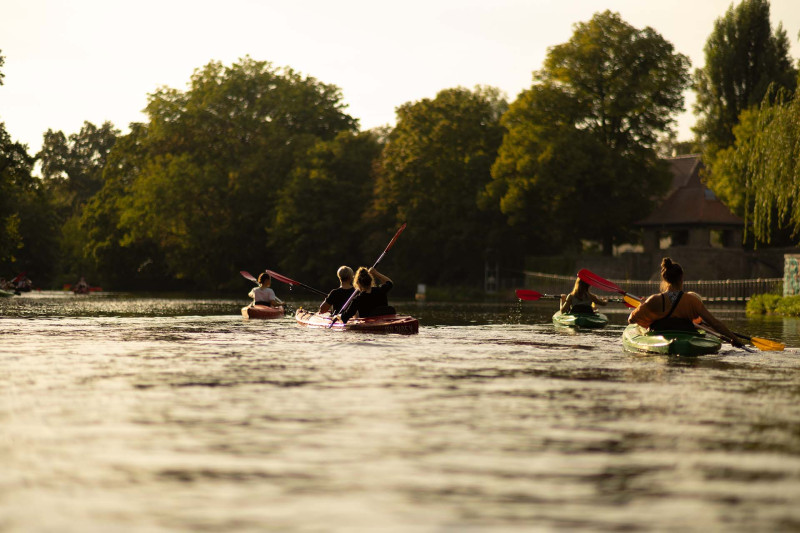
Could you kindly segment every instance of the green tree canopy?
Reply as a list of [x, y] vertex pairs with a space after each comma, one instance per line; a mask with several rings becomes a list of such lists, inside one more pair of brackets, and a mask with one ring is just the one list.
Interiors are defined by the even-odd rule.
[[742, 114], [740, 124], [734, 128], [735, 142], [733, 146], [719, 152], [712, 182], [721, 198], [737, 212], [744, 215], [758, 242], [772, 243], [784, 228], [790, 230], [794, 244], [800, 243], [800, 127], [800, 98], [791, 98], [783, 91], [772, 104], [772, 95], [767, 95], [760, 108], [754, 108]]
[[712, 157], [718, 151], [734, 143], [733, 127], [738, 123], [740, 114], [750, 107], [759, 105], [772, 83], [791, 92], [796, 87], [798, 74], [789, 56], [789, 43], [786, 33], [780, 25], [773, 33], [770, 18], [770, 5], [768, 0], [742, 0], [738, 5], [730, 7], [724, 16], [716, 20], [714, 28], [705, 45], [705, 66], [694, 73], [694, 88], [698, 95], [693, 109], [699, 118], [693, 129], [705, 146], [704, 151]]
[[412, 282], [421, 282], [453, 284], [482, 279], [486, 248], [501, 244], [500, 232], [504, 231], [505, 223], [499, 215], [491, 212], [482, 213], [477, 206], [479, 195], [491, 179], [490, 170], [505, 132], [499, 121], [508, 104], [495, 88], [478, 87], [472, 91], [462, 88], [441, 90], [434, 98], [405, 104], [397, 108], [397, 125], [390, 134], [381, 159], [374, 208], [369, 215], [381, 232], [373, 242], [375, 251], [381, 248], [381, 242], [404, 222], [409, 222], [403, 238], [406, 245], [392, 253], [402, 272]]
[[503, 118], [503, 124], [508, 130], [492, 172], [494, 180], [487, 189], [486, 201], [497, 202], [510, 223], [528, 226], [535, 243], [549, 252], [577, 245], [581, 239], [601, 240], [605, 252], [610, 253], [613, 242], [627, 242], [632, 238], [631, 223], [647, 214], [655, 197], [664, 191], [669, 178], [666, 166], [657, 159], [654, 148], [660, 135], [669, 131], [674, 123], [673, 115], [683, 109], [683, 91], [688, 83], [688, 60], [651, 28], [637, 29], [624, 22], [618, 14], [607, 11], [595, 15], [589, 22], [577, 24], [570, 40], [549, 50], [543, 69], [534, 74], [534, 86], [520, 95]]
[[275, 261], [287, 272], [327, 290], [336, 281], [335, 270], [343, 263], [354, 267], [358, 261], [363, 261], [362, 253], [364, 213], [372, 203], [375, 174], [374, 168], [383, 146], [379, 133], [371, 131], [359, 133], [342, 132], [332, 140], [318, 142], [308, 150], [308, 154], [298, 159], [288, 181], [279, 194], [275, 220], [269, 231], [271, 249], [275, 251]]
[[227, 68], [215, 61], [194, 72], [187, 92], [163, 87], [150, 96], [146, 110], [150, 122], [136, 127], [129, 142], [118, 141], [110, 154], [102, 197], [113, 202], [109, 209], [93, 201], [84, 221], [115, 223], [103, 230], [89, 228], [93, 253], [112, 245], [107, 236], [122, 233], [119, 246], [154, 248], [159, 252], [152, 260], [165, 263], [152, 266], [176, 278], [214, 287], [242, 268], [260, 268], [275, 258], [266, 247], [269, 226], [274, 222], [276, 201], [298, 159], [320, 140], [332, 140], [340, 131], [356, 131], [358, 122], [343, 112], [339, 88], [247, 57]]
[[[32, 277], [45, 278], [50, 275], [56, 251], [56, 234], [57, 222], [52, 212], [52, 207], [39, 181], [31, 175], [35, 158], [28, 154], [26, 145], [13, 141], [6, 129], [4, 123], [0, 121], [0, 276], [27, 270]], [[0, 53], [0, 68], [6, 59]], [[5, 75], [0, 70], [0, 86]]]
[[84, 122], [80, 132], [67, 136], [61, 131], [55, 132], [49, 129], [44, 135], [42, 148], [36, 157], [41, 161], [43, 177], [60, 203], [70, 210], [79, 208], [102, 187], [102, 174], [108, 154], [120, 133], [110, 122], [103, 123], [99, 128], [90, 122]]

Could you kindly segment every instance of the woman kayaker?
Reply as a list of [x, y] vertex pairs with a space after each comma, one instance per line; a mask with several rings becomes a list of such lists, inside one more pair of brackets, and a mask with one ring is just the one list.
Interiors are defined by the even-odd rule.
[[259, 275], [258, 280], [259, 286], [251, 290], [248, 295], [254, 300], [251, 306], [259, 305], [272, 306], [277, 306], [284, 305], [284, 302], [279, 299], [270, 287], [271, 283], [271, 276], [265, 272]]
[[607, 306], [608, 299], [599, 297], [590, 292], [590, 285], [577, 277], [573, 290], [567, 295], [561, 295], [561, 306], [560, 310], [562, 314], [571, 313], [593, 313], [594, 311], [592, 304]]
[[328, 312], [332, 315], [338, 314], [342, 308], [354, 291], [353, 283], [354, 275], [353, 270], [348, 266], [343, 265], [337, 271], [337, 276], [340, 282], [340, 286], [330, 291], [325, 299], [319, 308], [319, 313], [323, 313]]
[[[348, 309], [342, 311], [341, 318], [344, 323], [357, 314], [361, 318], [384, 315], [396, 314], [395, 309], [389, 305], [387, 294], [394, 285], [390, 279], [373, 268], [360, 267], [356, 273], [354, 284], [359, 293], [355, 296]], [[376, 280], [381, 285], [375, 285]]]
[[683, 285], [684, 273], [682, 267], [667, 257], [662, 259], [661, 268], [661, 292], [650, 296], [629, 314], [628, 322], [637, 324], [655, 331], [673, 330], [684, 331], [696, 331], [694, 320], [700, 318], [716, 331], [732, 340], [733, 346], [741, 346], [741, 341], [732, 331], [708, 311], [697, 294], [693, 292], [683, 292]]

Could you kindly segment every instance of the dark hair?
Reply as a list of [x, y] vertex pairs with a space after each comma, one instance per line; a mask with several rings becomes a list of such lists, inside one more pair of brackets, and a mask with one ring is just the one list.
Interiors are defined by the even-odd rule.
[[258, 283], [261, 285], [271, 282], [271, 278], [269, 274], [265, 272], [259, 275], [258, 279]]
[[672, 261], [669, 257], [662, 258], [661, 267], [661, 274], [662, 280], [670, 284], [675, 285], [681, 283], [683, 280], [684, 273], [681, 265]]

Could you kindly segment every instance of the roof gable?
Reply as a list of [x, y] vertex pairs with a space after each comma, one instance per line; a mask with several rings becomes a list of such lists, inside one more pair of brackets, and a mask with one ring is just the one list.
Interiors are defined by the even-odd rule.
[[700, 178], [700, 170], [704, 168], [700, 156], [695, 154], [668, 159], [673, 176], [671, 191], [660, 205], [647, 217], [636, 224], [642, 226], [743, 226], [743, 220], [734, 214], [702, 182]]

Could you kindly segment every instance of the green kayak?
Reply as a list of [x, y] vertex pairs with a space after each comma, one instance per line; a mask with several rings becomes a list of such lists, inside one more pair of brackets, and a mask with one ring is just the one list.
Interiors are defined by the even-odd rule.
[[551, 319], [556, 326], [574, 328], [601, 328], [607, 325], [609, 321], [608, 317], [604, 314], [598, 313], [562, 313], [558, 310]]
[[689, 356], [696, 356], [716, 353], [721, 349], [722, 340], [698, 330], [692, 331], [666, 331], [652, 332], [634, 323], [625, 328], [622, 337], [623, 346], [626, 351], [642, 353]]

